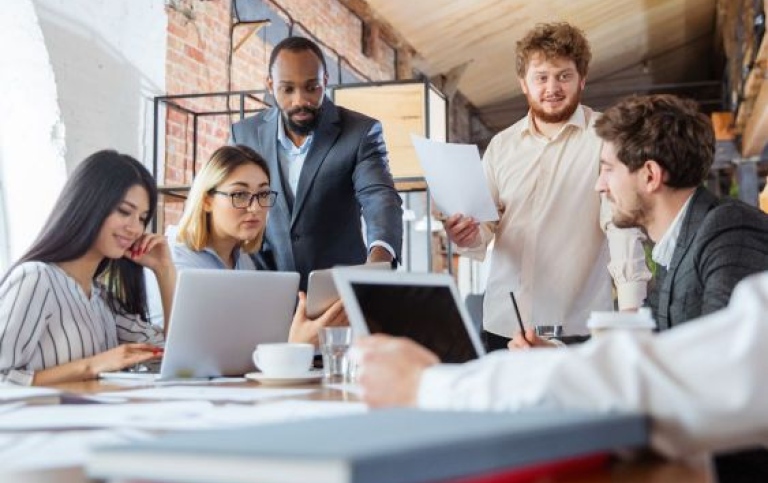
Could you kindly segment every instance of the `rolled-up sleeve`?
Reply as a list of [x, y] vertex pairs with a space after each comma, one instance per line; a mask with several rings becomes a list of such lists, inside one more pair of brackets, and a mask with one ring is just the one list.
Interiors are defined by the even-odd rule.
[[647, 294], [647, 286], [652, 274], [647, 266], [643, 244], [647, 237], [637, 228], [617, 228], [612, 221], [612, 204], [603, 194], [601, 196], [600, 225], [608, 240], [610, 256], [608, 269], [616, 287], [619, 309], [630, 309], [642, 306]]
[[139, 316], [134, 314], [122, 315], [117, 314], [115, 318], [118, 340], [121, 343], [147, 343], [160, 346], [164, 345], [165, 339], [162, 327], [158, 327], [150, 322], [144, 320]]

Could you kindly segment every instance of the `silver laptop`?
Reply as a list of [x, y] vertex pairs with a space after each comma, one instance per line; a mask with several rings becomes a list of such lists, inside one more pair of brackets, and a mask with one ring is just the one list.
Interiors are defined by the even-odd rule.
[[[286, 342], [295, 307], [300, 275], [290, 272], [248, 271], [188, 269], [179, 272], [164, 353], [157, 380], [168, 380], [186, 378], [207, 378], [225, 376], [239, 376], [255, 370], [251, 354], [258, 343]], [[132, 377], [124, 373], [102, 373], [103, 378]]]
[[356, 335], [382, 333], [410, 338], [434, 352], [444, 363], [461, 363], [483, 356], [485, 352], [479, 335], [459, 297], [453, 278], [448, 274], [391, 272], [346, 269], [333, 272], [336, 287], [343, 301], [350, 323]]

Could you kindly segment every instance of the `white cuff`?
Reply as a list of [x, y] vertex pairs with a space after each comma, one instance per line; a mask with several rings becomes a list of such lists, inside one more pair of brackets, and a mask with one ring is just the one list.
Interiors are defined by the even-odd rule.
[[35, 372], [26, 370], [18, 370], [12, 369], [1, 379], [5, 382], [17, 385], [28, 386], [32, 386], [33, 381]]
[[617, 283], [616, 287], [617, 291], [619, 310], [634, 309], [641, 307], [646, 297], [647, 291], [647, 282], [643, 281], [627, 281], [629, 282]]
[[372, 247], [379, 246], [387, 250], [392, 257], [393, 260], [397, 260], [397, 257], [393, 248], [386, 242], [381, 240], [377, 240], [373, 242], [372, 242], [369, 247], [369, 253]]

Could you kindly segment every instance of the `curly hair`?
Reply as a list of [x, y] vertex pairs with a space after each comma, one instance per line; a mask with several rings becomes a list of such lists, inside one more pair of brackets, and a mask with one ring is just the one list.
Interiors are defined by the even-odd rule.
[[592, 54], [589, 44], [582, 30], [567, 23], [539, 23], [516, 44], [516, 65], [517, 75], [524, 79], [529, 62], [534, 55], [543, 54], [546, 59], [566, 58], [574, 61], [578, 72], [582, 78], [586, 77]]
[[685, 188], [698, 186], [705, 180], [714, 158], [715, 146], [714, 132], [709, 118], [701, 113], [696, 102], [663, 93], [662, 95], [635, 96], [625, 98], [605, 111], [595, 124], [596, 133], [603, 140], [614, 144], [618, 159], [633, 172], [640, 168], [649, 160], [655, 160], [667, 173], [666, 185], [675, 188]]

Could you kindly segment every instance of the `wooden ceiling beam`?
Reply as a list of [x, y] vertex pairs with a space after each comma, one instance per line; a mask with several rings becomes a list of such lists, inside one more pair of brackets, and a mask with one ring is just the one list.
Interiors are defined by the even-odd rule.
[[408, 50], [413, 55], [416, 51], [387, 21], [379, 17], [364, 0], [339, 0], [339, 2], [347, 8], [351, 12], [363, 20], [363, 22], [378, 25], [378, 33], [385, 42], [397, 50]]

